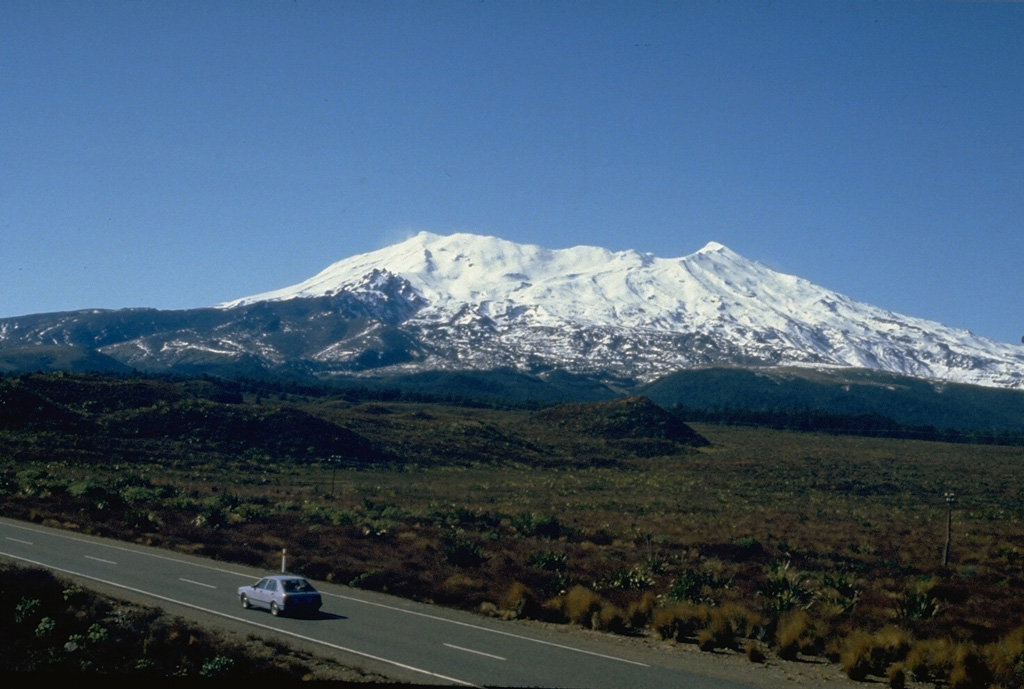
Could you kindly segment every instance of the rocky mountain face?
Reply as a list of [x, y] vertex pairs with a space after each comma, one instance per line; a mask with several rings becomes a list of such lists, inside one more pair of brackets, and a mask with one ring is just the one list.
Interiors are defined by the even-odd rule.
[[469, 234], [445, 236], [422, 233], [398, 245], [341, 260], [302, 284], [209, 307], [175, 312], [148, 309], [90, 310], [0, 319], [0, 352], [26, 352], [38, 347], [74, 347], [142, 371], [215, 372], [292, 371], [324, 378], [431, 371], [512, 369], [542, 376], [557, 371], [635, 383], [649, 382], [676, 371], [712, 365], [863, 368], [943, 381], [1024, 389], [1024, 347], [998, 343], [938, 323], [897, 314], [772, 270], [713, 242], [688, 257], [665, 259], [633, 251], [613, 252], [593, 246], [554, 250]]

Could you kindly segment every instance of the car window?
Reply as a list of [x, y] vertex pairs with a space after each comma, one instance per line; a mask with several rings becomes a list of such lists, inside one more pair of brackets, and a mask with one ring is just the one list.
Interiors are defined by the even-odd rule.
[[307, 581], [300, 579], [282, 580], [282, 587], [287, 592], [306, 592], [314, 590], [312, 586]]
[[277, 590], [277, 582], [274, 580], [267, 580], [266, 590], [273, 592]]
[[265, 579], [260, 579], [254, 586], [254, 588], [259, 589], [265, 589], [267, 585], [267, 580]]

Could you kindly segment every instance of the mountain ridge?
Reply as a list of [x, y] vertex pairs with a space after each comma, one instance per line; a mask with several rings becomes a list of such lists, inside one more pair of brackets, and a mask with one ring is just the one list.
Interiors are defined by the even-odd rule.
[[[690, 255], [669, 260], [633, 250], [616, 252], [589, 245], [555, 250], [464, 233], [445, 236], [422, 232], [399, 244], [336, 262], [308, 280], [294, 286], [222, 304], [223, 308], [262, 301], [333, 295], [353, 288], [365, 271], [386, 269], [407, 282], [409, 289], [422, 297], [424, 305], [407, 325], [447, 326], [443, 334], [467, 355], [480, 333], [488, 331], [509, 350], [515, 349], [514, 338], [536, 351], [543, 340], [568, 349], [576, 339], [603, 360], [598, 368], [578, 360], [557, 362], [577, 372], [594, 373], [601, 366], [648, 382], [679, 368], [731, 362], [782, 365], [865, 367], [927, 378], [1005, 387], [1024, 387], [1024, 349], [999, 343], [932, 321], [906, 316], [859, 301], [747, 259], [714, 240]], [[632, 350], [645, 347], [655, 355], [617, 355], [606, 350], [609, 339], [622, 344], [615, 332], [632, 331]], [[490, 355], [504, 365], [529, 370], [530, 364], [521, 357]], [[428, 341], [432, 339], [426, 328], [419, 335]], [[435, 341], [438, 349], [453, 349]], [[512, 338], [502, 337], [515, 328]]]
[[1024, 389], [1024, 348], [995, 342], [936, 322], [903, 315], [859, 301], [747, 259], [714, 240], [686, 257], [663, 258], [633, 250], [617, 251], [588, 246], [552, 249], [469, 233], [442, 235], [423, 232], [393, 246], [339, 260], [309, 279], [292, 286], [189, 311], [91, 310], [0, 319], [0, 348], [58, 345], [89, 348], [139, 370], [200, 372], [204, 367], [227, 366], [233, 370], [289, 369], [323, 379], [363, 375], [404, 375], [425, 371], [510, 369], [542, 377], [558, 370], [599, 379], [648, 383], [676, 371], [720, 365], [871, 369], [932, 380]]

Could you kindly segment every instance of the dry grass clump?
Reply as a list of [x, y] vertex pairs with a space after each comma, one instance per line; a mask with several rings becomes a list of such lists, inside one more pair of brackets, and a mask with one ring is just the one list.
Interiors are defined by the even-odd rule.
[[840, 656], [840, 663], [843, 670], [849, 678], [859, 682], [865, 680], [872, 670], [871, 659], [871, 654], [873, 646], [870, 633], [858, 632], [847, 639], [845, 646]]
[[548, 600], [542, 607], [542, 617], [551, 621], [563, 621], [599, 631], [609, 631], [617, 633], [624, 633], [631, 627], [627, 613], [588, 588], [581, 585], [575, 585], [564, 594]]
[[750, 662], [759, 664], [766, 662], [767, 658], [765, 651], [761, 643], [755, 640], [748, 640], [745, 646], [744, 652]]
[[782, 659], [795, 660], [799, 652], [805, 652], [814, 646], [811, 618], [807, 611], [802, 609], [782, 614], [778, 621], [775, 634], [775, 638], [777, 646], [777, 653]]
[[990, 686], [992, 682], [992, 674], [980, 649], [974, 644], [963, 643], [955, 645], [951, 660], [951, 668], [948, 678], [948, 684], [951, 689], [979, 689]]
[[651, 622], [658, 603], [658, 598], [653, 592], [647, 591], [641, 595], [640, 599], [632, 602], [626, 607], [626, 616], [631, 627], [638, 629], [646, 628]]
[[993, 676], [995, 683], [1003, 687], [1024, 687], [1024, 626], [1013, 631], [997, 643], [991, 644], [984, 649], [986, 659]]
[[683, 642], [694, 641], [698, 631], [704, 627], [710, 615], [710, 607], [705, 604], [697, 604], [684, 602], [656, 609], [652, 614], [651, 627], [662, 639]]
[[567, 620], [571, 623], [589, 627], [594, 614], [600, 611], [602, 602], [600, 596], [584, 586], [576, 585], [569, 590], [562, 599], [562, 610]]
[[916, 681], [945, 683], [950, 689], [980, 689], [991, 686], [994, 682], [1003, 687], [1021, 687], [1024, 676], [1024, 633], [1011, 635], [999, 643], [980, 648], [976, 644], [945, 639], [916, 640], [905, 630], [890, 626], [874, 633], [856, 632], [848, 638], [840, 658], [843, 670], [852, 679], [863, 682], [869, 676], [885, 677], [892, 689], [900, 689], [905, 686], [908, 671]]
[[761, 616], [736, 603], [714, 606], [704, 603], [679, 602], [665, 607], [656, 608], [651, 615], [650, 627], [662, 639], [697, 644], [701, 650], [710, 651], [721, 649], [739, 649], [741, 640], [755, 638], [762, 635], [764, 625]]
[[913, 645], [913, 639], [909, 633], [904, 630], [891, 626], [874, 633], [857, 632], [847, 639], [845, 646], [840, 656], [840, 661], [844, 671], [852, 680], [863, 681], [869, 675], [885, 677], [893, 665], [906, 661]]
[[712, 632], [715, 648], [736, 648], [740, 639], [755, 638], [763, 629], [763, 621], [760, 616], [737, 603], [726, 603], [726, 604], [712, 608], [707, 628]]
[[540, 617], [541, 607], [540, 602], [534, 592], [521, 582], [516, 581], [511, 584], [499, 603], [500, 614], [507, 619], [536, 618]]
[[591, 628], [601, 631], [606, 631], [621, 634], [625, 633], [631, 628], [626, 613], [616, 605], [603, 601], [598, 611], [591, 616]]
[[902, 663], [896, 663], [889, 667], [886, 677], [888, 685], [892, 689], [903, 689], [906, 685], [906, 672]]

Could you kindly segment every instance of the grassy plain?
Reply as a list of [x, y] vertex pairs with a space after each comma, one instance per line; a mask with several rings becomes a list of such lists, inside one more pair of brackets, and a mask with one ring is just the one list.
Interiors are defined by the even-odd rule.
[[[870, 438], [693, 424], [706, 446], [658, 408], [640, 399], [533, 412], [329, 398], [246, 399], [224, 405], [163, 392], [120, 408], [92, 407], [86, 415], [104, 415], [101, 433], [10, 423], [0, 435], [1, 507], [6, 514], [277, 569], [285, 547], [290, 568], [305, 575], [509, 617], [527, 617], [746, 652], [753, 662], [773, 653], [784, 657], [823, 656], [841, 664], [852, 678], [880, 677], [897, 687], [910, 677], [959, 687], [1024, 685], [1024, 449]], [[317, 437], [233, 447], [210, 430], [243, 419], [312, 421]], [[947, 523], [946, 493], [954, 493], [949, 565], [941, 564]], [[185, 426], [160, 434], [138, 420], [155, 416]], [[332, 427], [339, 451], [327, 456], [317, 444]], [[283, 446], [310, 451], [284, 456]]]

